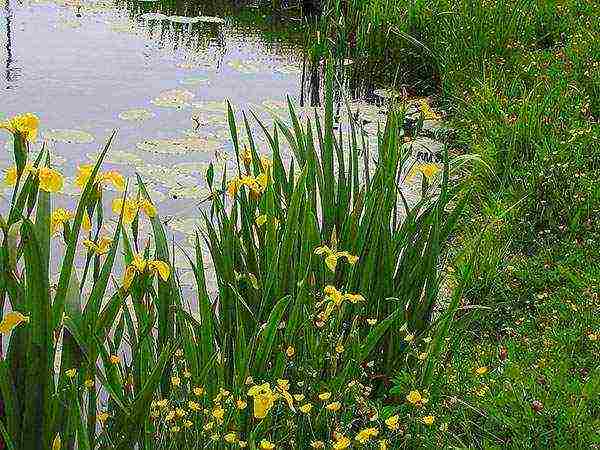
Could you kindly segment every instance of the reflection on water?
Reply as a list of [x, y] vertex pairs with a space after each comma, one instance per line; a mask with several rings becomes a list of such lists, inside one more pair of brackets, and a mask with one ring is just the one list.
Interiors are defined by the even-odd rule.
[[[35, 112], [41, 119], [40, 142], [34, 147], [34, 154], [45, 139], [52, 155], [52, 163], [65, 174], [67, 181], [62, 194], [55, 197], [54, 207], [74, 208], [79, 192], [73, 183], [78, 165], [91, 162], [112, 130], [118, 129], [117, 138], [106, 160], [105, 169], [117, 169], [132, 179], [137, 171], [147, 183], [154, 200], [179, 241], [187, 246], [187, 239], [193, 232], [199, 202], [206, 196], [205, 169], [213, 161], [218, 176], [232, 166], [232, 151], [225, 114], [225, 100], [230, 100], [239, 110], [251, 107], [267, 119], [266, 109], [283, 111], [285, 94], [298, 96], [301, 65], [297, 52], [287, 39], [278, 38], [284, 25], [267, 33], [252, 27], [252, 16], [265, 26], [260, 9], [241, 8], [218, 2], [72, 0], [0, 0], [0, 56], [4, 74], [0, 83], [1, 97], [0, 118], [27, 111]], [[0, 171], [12, 163], [8, 134], [0, 133]], [[111, 215], [110, 204], [117, 192], [107, 191], [105, 200], [107, 217]], [[6, 186], [1, 186], [0, 213], [7, 209]], [[266, 144], [259, 140], [260, 152], [267, 152]]]

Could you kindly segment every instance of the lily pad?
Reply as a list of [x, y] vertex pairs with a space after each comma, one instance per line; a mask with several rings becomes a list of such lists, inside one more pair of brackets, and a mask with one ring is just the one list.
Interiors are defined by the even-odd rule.
[[162, 92], [159, 96], [152, 100], [151, 99], [151, 103], [157, 106], [163, 107], [180, 108], [187, 106], [189, 101], [190, 101], [194, 98], [194, 94], [186, 90], [173, 89], [166, 91]]
[[210, 23], [220, 24], [224, 24], [225, 20], [219, 17], [213, 16], [199, 16], [197, 18], [199, 22]]
[[[114, 150], [110, 149], [104, 158], [104, 162], [107, 163], [121, 165], [131, 165], [135, 166], [143, 164], [143, 159], [138, 155], [134, 153], [122, 150]], [[87, 156], [91, 162], [95, 162], [98, 158], [98, 154], [94, 153], [88, 153]]]
[[387, 88], [385, 89], [377, 89], [373, 91], [373, 94], [381, 98], [386, 99], [392, 99], [396, 98], [400, 96], [400, 93], [393, 89]]
[[233, 60], [227, 63], [230, 67], [236, 70], [241, 73], [248, 74], [257, 74], [264, 71], [260, 66], [255, 63], [249, 61]]
[[217, 149], [221, 146], [215, 141], [200, 137], [183, 137], [185, 138], [165, 139], [152, 139], [143, 141], [136, 144], [138, 149], [154, 153], [172, 155], [182, 155], [197, 152], [209, 152]]
[[197, 178], [181, 173], [173, 168], [152, 164], [153, 165], [148, 164], [137, 168], [137, 172], [145, 179], [148, 179], [153, 182], [164, 185], [168, 188], [178, 187], [183, 185], [192, 186], [197, 184], [198, 182]]
[[141, 19], [146, 20], [157, 20], [159, 21], [168, 19], [168, 16], [164, 14], [160, 13], [145, 13], [140, 16]]
[[301, 69], [299, 67], [292, 65], [281, 65], [283, 66], [278, 66], [274, 68], [274, 71], [283, 74], [290, 75], [297, 74], [301, 73]]
[[202, 101], [198, 102], [192, 102], [191, 105], [192, 108], [201, 110], [202, 112], [209, 113], [219, 113], [223, 114], [227, 112], [227, 105], [225, 101]]
[[190, 200], [199, 200], [207, 198], [210, 194], [209, 190], [196, 185], [191, 186], [180, 186], [174, 187], [169, 190], [169, 197], [175, 200], [183, 199]]
[[44, 139], [51, 141], [72, 144], [83, 144], [90, 143], [94, 141], [94, 137], [89, 133], [81, 130], [67, 129], [51, 129], [44, 132], [43, 135]]
[[200, 77], [190, 77], [180, 80], [180, 84], [192, 86], [203, 85], [207, 85], [211, 82], [206, 78]]
[[119, 113], [118, 117], [123, 120], [130, 121], [141, 121], [149, 119], [155, 116], [155, 114], [147, 109], [139, 108], [135, 109], [126, 110], [120, 113]]
[[[176, 232], [186, 235], [194, 235], [198, 230], [202, 228], [202, 222], [199, 218], [185, 217], [175, 217], [167, 222], [167, 227]], [[192, 251], [191, 255], [195, 254]]]
[[187, 24], [198, 23], [200, 18], [196, 17], [176, 16], [168, 16], [167, 18], [170, 22], [177, 23]]

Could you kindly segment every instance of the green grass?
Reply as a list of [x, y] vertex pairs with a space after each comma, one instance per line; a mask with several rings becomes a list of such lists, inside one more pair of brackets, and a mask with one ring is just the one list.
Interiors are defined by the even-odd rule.
[[[448, 273], [460, 277], [473, 271], [465, 285], [459, 312], [442, 357], [448, 363], [436, 386], [418, 385], [418, 374], [400, 370], [397, 390], [404, 391], [410, 386], [434, 391], [430, 405], [446, 432], [423, 433], [411, 428], [405, 446], [450, 446], [482, 448], [598, 448], [599, 399], [598, 343], [588, 338], [598, 333], [598, 238], [600, 202], [598, 150], [600, 105], [598, 3], [590, 1], [471, 2], [462, 0], [380, 2], [329, 2], [314, 38], [313, 55], [317, 60], [327, 55], [359, 61], [354, 77], [374, 86], [406, 86], [409, 94], [432, 94], [449, 113], [448, 121], [458, 136], [451, 152], [477, 154], [488, 164], [463, 175], [473, 190], [462, 225], [453, 237]], [[473, 377], [473, 368], [488, 364], [493, 369], [487, 377]], [[484, 383], [490, 388], [482, 397], [469, 392]], [[507, 361], [497, 359], [500, 346], [509, 349]], [[531, 408], [535, 399], [545, 406], [537, 413]], [[490, 166], [491, 172], [478, 169]]]
[[[280, 447], [306, 448], [317, 439], [332, 444], [354, 439], [361, 429], [377, 428], [377, 438], [368, 438], [372, 447], [385, 439], [390, 446], [399, 438], [396, 430], [383, 424], [388, 415], [378, 415], [389, 384], [389, 374], [409, 366], [407, 337], [439, 329], [434, 346], [440, 343], [450, 316], [432, 323], [430, 314], [439, 295], [441, 258], [464, 207], [459, 187], [450, 184], [450, 175], [465, 161], [449, 159], [440, 172], [422, 180], [420, 199], [409, 208], [397, 188], [409, 166], [407, 149], [402, 144], [403, 105], [391, 108], [373, 154], [378, 163], [369, 171], [364, 168], [364, 150], [354, 120], [346, 133], [334, 130], [333, 68], [329, 68], [324, 116], [300, 121], [290, 100], [288, 122], [278, 118], [272, 131], [258, 119], [238, 118], [229, 105], [228, 118], [238, 165], [237, 173], [215, 180], [211, 168], [206, 174], [213, 202], [204, 214], [205, 227], [198, 231], [195, 255], [187, 255], [197, 283], [193, 303], [182, 292], [174, 265], [175, 252], [140, 178], [122, 194], [134, 211], [121, 207], [110, 246], [97, 253], [88, 244], [83, 279], [77, 279], [74, 262], [85, 238], [99, 243], [104, 222], [101, 161], [110, 149], [110, 137], [85, 186], [75, 212], [62, 223], [62, 233], [53, 235], [52, 193], [41, 190], [42, 167], [52, 164], [44, 150], [27, 176], [17, 177], [12, 201], [2, 222], [2, 317], [16, 310], [30, 319], [13, 329], [1, 363], [2, 434], [9, 448], [48, 448], [61, 437], [63, 448], [169, 449], [226, 448], [242, 439], [251, 448], [270, 448], [266, 440]], [[58, 284], [51, 289], [48, 272], [50, 257], [57, 249], [54, 239], [65, 241]], [[206, 245], [215, 268], [218, 296], [209, 298], [202, 251]], [[18, 130], [14, 132], [17, 167], [25, 166], [27, 143]], [[266, 134], [270, 158], [257, 154], [253, 129]], [[290, 145], [294, 157], [287, 167], [282, 161], [282, 139]], [[149, 219], [152, 235], [140, 236], [139, 223]], [[430, 358], [425, 379], [437, 369], [437, 359]], [[238, 148], [242, 133], [246, 135], [250, 148]], [[126, 268], [123, 279], [116, 262], [121, 257]], [[327, 245], [324, 255], [314, 251]], [[83, 226], [89, 216], [92, 229]], [[314, 409], [301, 412], [307, 403]]]

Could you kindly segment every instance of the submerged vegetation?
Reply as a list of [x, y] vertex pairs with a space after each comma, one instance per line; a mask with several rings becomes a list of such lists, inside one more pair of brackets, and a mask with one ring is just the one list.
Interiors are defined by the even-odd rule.
[[[203, 188], [174, 186], [169, 195], [202, 200], [194, 219], [165, 219], [142, 172], [133, 180], [103, 166], [110, 160], [139, 158], [136, 154], [112, 149], [113, 133], [93, 164], [80, 164], [73, 182], [80, 200], [72, 210], [55, 201], [66, 182], [48, 150], [32, 153], [40, 122], [34, 114], [20, 114], [0, 124], [12, 137], [13, 164], [4, 175], [10, 190], [0, 217], [0, 441], [9, 449], [248, 449], [549, 448], [598, 448], [600, 444], [599, 184], [600, 5], [587, 0], [494, 2], [328, 0], [319, 13], [305, 19], [306, 42], [303, 81], [310, 85], [310, 99], [263, 103], [268, 110], [287, 110], [270, 125], [253, 111], [237, 114], [230, 103], [194, 101], [193, 85], [206, 84], [205, 78], [188, 78], [184, 89], [166, 90], [151, 102], [158, 108], [198, 108], [191, 120], [199, 127], [213, 120], [206, 114], [226, 116], [236, 166], [189, 162], [204, 173]], [[198, 148], [215, 151], [215, 141], [196, 133], [174, 139], [147, 139], [136, 149], [174, 157]], [[365, 120], [347, 95], [364, 95], [387, 108], [380, 124]], [[412, 148], [425, 134], [445, 139], [443, 150], [430, 161], [419, 161]], [[43, 136], [56, 143], [92, 142], [95, 137], [79, 130], [55, 129]], [[164, 226], [191, 229], [192, 251], [173, 240]], [[139, 108], [121, 112], [121, 119], [138, 122], [154, 117], [154, 112]], [[252, 62], [233, 61], [228, 66], [250, 76], [257, 71]], [[183, 268], [193, 275], [192, 290], [183, 281]], [[192, 15], [217, 14], [211, 8], [195, 9]], [[324, 103], [324, 109], [303, 108], [305, 102]], [[177, 14], [175, 6], [165, 4], [161, 12]], [[142, 3], [148, 14], [158, 14], [153, 6]], [[59, 268], [58, 280], [51, 277], [53, 264]], [[364, 130], [376, 126], [374, 140]]]

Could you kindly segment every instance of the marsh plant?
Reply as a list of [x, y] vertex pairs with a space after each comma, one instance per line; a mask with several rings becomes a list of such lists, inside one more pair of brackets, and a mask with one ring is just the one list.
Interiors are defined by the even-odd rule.
[[[39, 121], [32, 115], [17, 116], [3, 125], [14, 135], [15, 168], [8, 170], [14, 189], [7, 212], [2, 218], [1, 281], [3, 352], [0, 364], [1, 434], [8, 448], [148, 449], [201, 448], [392, 448], [404, 429], [399, 423], [408, 421], [423, 429], [434, 423], [424, 408], [401, 418], [386, 393], [393, 371], [410, 364], [411, 341], [433, 335], [423, 383], [437, 370], [436, 357], [443, 335], [432, 333], [432, 312], [440, 293], [439, 267], [444, 249], [464, 204], [449, 181], [449, 167], [413, 167], [422, 183], [418, 200], [408, 203], [399, 187], [409, 169], [409, 149], [402, 143], [402, 105], [391, 107], [368, 166], [359, 128], [353, 121], [345, 133], [334, 128], [332, 89], [327, 89], [325, 116], [301, 121], [289, 101], [289, 124], [278, 118], [272, 131], [255, 117], [269, 144], [268, 154], [259, 153], [247, 115], [238, 122], [230, 105], [228, 117], [238, 170], [215, 181], [211, 167], [206, 175], [211, 194], [210, 207], [201, 211], [206, 226], [196, 234], [195, 255], [187, 255], [197, 283], [192, 301], [179, 285], [174, 255], [159, 215], [140, 178], [134, 190], [118, 172], [102, 170], [102, 160], [110, 149], [113, 133], [94, 165], [79, 167], [76, 182], [82, 193], [75, 211], [53, 208], [53, 194], [61, 189], [62, 177], [44, 150], [31, 162], [27, 150], [36, 133]], [[105, 217], [103, 187], [109, 183], [122, 192], [112, 205], [114, 217]], [[60, 274], [57, 284], [50, 282], [49, 263], [54, 252], [60, 252]], [[217, 279], [206, 279], [202, 250], [208, 248]], [[290, 145], [294, 157], [284, 166], [281, 151], [282, 138]], [[85, 267], [79, 280], [73, 263], [83, 249]], [[152, 233], [142, 237], [140, 222], [150, 221]], [[240, 149], [240, 133], [245, 132], [249, 146]], [[216, 283], [217, 296], [209, 296], [208, 283]], [[122, 257], [124, 270], [116, 269]]]

